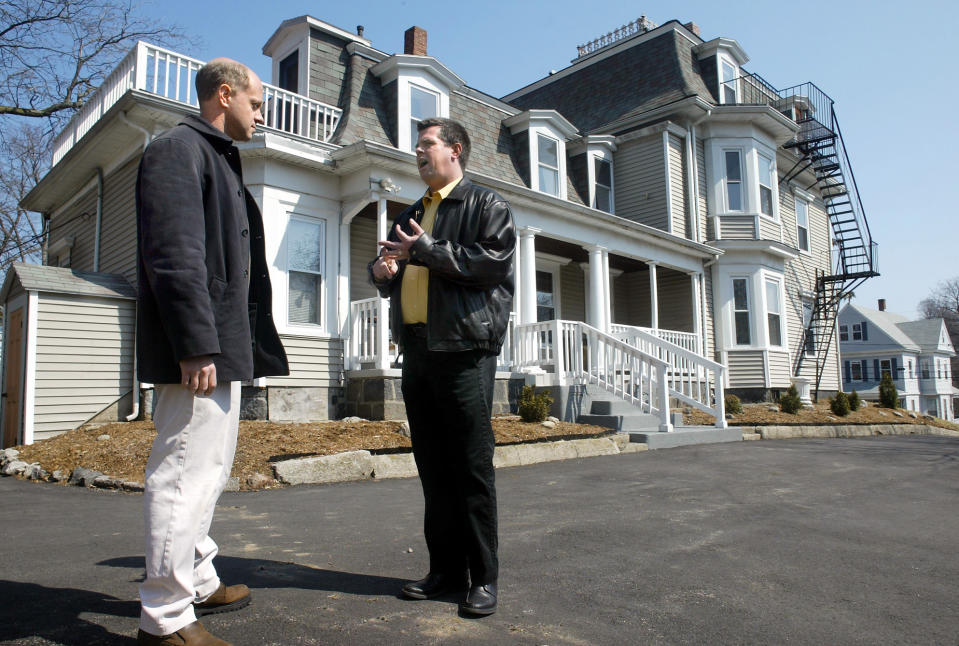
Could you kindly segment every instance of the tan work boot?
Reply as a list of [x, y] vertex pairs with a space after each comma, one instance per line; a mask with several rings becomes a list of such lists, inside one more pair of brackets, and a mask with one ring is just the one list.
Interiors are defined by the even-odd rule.
[[153, 635], [142, 630], [138, 630], [137, 641], [137, 646], [232, 646], [231, 644], [215, 637], [205, 630], [199, 622], [194, 622], [171, 634], [160, 636]]
[[251, 601], [250, 589], [244, 584], [226, 586], [221, 582], [217, 590], [203, 602], [194, 604], [194, 612], [197, 617], [210, 614], [214, 614], [234, 611], [246, 607]]

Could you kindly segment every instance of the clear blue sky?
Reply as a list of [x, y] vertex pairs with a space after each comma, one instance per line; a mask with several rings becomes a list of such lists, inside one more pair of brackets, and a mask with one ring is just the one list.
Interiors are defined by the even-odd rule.
[[880, 243], [880, 275], [857, 289], [857, 303], [875, 308], [877, 298], [887, 298], [888, 309], [908, 316], [916, 316], [916, 305], [939, 281], [959, 275], [959, 212], [946, 193], [959, 181], [959, 119], [950, 113], [959, 102], [955, 47], [949, 45], [959, 21], [957, 3], [945, 0], [918, 0], [909, 3], [851, 0], [749, 3], [634, 1], [621, 0], [525, 2], [499, 0], [445, 4], [416, 0], [378, 0], [358, 2], [252, 2], [241, 0], [228, 4], [166, 0], [141, 7], [142, 12], [179, 25], [197, 42], [184, 53], [204, 60], [222, 54], [245, 62], [269, 82], [271, 69], [261, 47], [283, 20], [306, 14], [352, 32], [361, 23], [375, 48], [391, 53], [402, 51], [404, 30], [415, 24], [429, 31], [428, 50], [474, 88], [499, 97], [568, 65], [580, 45], [644, 14], [657, 25], [672, 19], [697, 22], [706, 40], [721, 36], [737, 40], [751, 59], [745, 67], [781, 89], [812, 80], [833, 99], [874, 239]]

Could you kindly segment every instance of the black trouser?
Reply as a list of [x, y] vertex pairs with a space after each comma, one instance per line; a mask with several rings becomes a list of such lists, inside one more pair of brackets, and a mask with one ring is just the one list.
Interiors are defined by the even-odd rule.
[[497, 357], [488, 351], [432, 352], [426, 348], [426, 339], [405, 329], [404, 336], [402, 387], [410, 429], [414, 456], [424, 492], [425, 504], [424, 532], [430, 556], [430, 572], [456, 575], [469, 571], [472, 586], [495, 583], [498, 577], [496, 497], [492, 459], [495, 443], [490, 420]]

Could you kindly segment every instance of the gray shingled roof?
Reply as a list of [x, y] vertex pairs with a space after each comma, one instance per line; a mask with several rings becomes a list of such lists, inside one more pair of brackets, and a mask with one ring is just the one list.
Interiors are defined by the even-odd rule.
[[898, 327], [916, 343], [925, 348], [935, 348], [939, 346], [940, 335], [942, 328], [942, 318], [911, 321], [899, 323]]
[[[72, 269], [22, 263], [14, 263], [10, 269], [25, 290], [133, 299], [137, 296], [133, 286], [122, 275], [87, 272], [77, 272]], [[8, 291], [10, 283], [9, 275], [4, 285], [4, 295]]]
[[852, 303], [846, 305], [840, 313], [842, 319], [847, 309], [857, 312], [871, 324], [878, 328], [896, 343], [909, 350], [919, 350], [919, 346], [898, 326], [908, 321], [905, 317], [888, 311], [880, 311]]

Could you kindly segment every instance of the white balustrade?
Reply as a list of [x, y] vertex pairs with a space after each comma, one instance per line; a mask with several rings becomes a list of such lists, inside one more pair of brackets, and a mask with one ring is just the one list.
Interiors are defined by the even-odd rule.
[[[198, 102], [194, 87], [196, 73], [204, 65], [203, 61], [139, 41], [98, 89], [86, 102], [53, 141], [53, 164], [59, 162], [64, 156], [128, 90], [134, 89], [149, 92], [176, 103], [198, 107]], [[260, 127], [323, 142], [329, 141], [339, 122], [343, 110], [264, 83], [263, 110], [265, 125]]]

